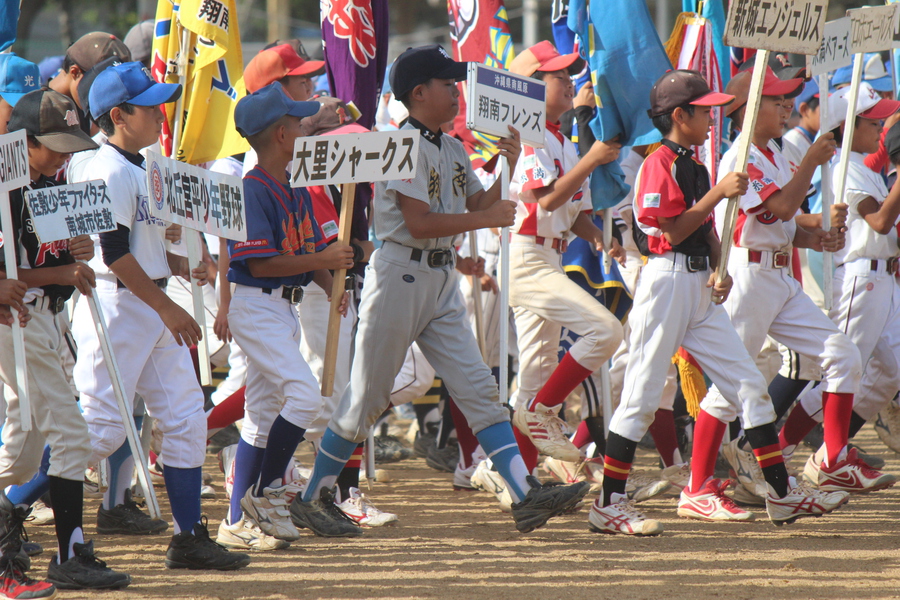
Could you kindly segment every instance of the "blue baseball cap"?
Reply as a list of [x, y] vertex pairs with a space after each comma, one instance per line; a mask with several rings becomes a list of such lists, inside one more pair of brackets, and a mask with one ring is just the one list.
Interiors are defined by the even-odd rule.
[[805, 102], [807, 103], [813, 98], [819, 96], [819, 87], [814, 77], [813, 79], [806, 81], [802, 91], [795, 99], [795, 107], [799, 109], [800, 104]]
[[15, 106], [19, 99], [27, 93], [39, 89], [40, 85], [40, 72], [37, 65], [18, 56], [13, 53], [0, 54], [0, 95], [10, 106]]
[[138, 62], [128, 62], [108, 67], [98, 74], [90, 89], [88, 102], [91, 114], [95, 120], [120, 104], [127, 103], [138, 106], [155, 106], [176, 101], [182, 94], [181, 84], [156, 83], [152, 78], [148, 69]]
[[[886, 65], [879, 53], [865, 53], [863, 60], [864, 62], [862, 80], [868, 83], [875, 90], [881, 92], [890, 92], [892, 89], [892, 78], [888, 69], [889, 61]], [[831, 83], [833, 87], [850, 83], [852, 75], [852, 64], [836, 70], [832, 78]]]
[[261, 132], [286, 115], [302, 118], [316, 114], [321, 106], [319, 102], [311, 101], [295, 101], [286, 95], [280, 83], [276, 81], [265, 86], [241, 99], [235, 108], [234, 117], [236, 130], [246, 138]]

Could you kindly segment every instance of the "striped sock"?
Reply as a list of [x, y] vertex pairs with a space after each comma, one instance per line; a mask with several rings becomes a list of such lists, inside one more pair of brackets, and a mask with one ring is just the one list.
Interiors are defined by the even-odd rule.
[[514, 503], [521, 502], [530, 488], [525, 476], [530, 475], [523, 461], [510, 424], [506, 422], [502, 422], [490, 426], [480, 431], [476, 435], [483, 449], [507, 484], [507, 488]]
[[353, 452], [338, 477], [336, 481], [339, 491], [341, 500], [349, 498], [349, 492], [350, 488], [359, 488], [360, 474], [364, 452], [364, 443], [360, 443]]
[[604, 463], [604, 476], [602, 486], [602, 501], [604, 506], [612, 505], [612, 494], [618, 494], [625, 495], [626, 485], [637, 446], [637, 442], [628, 439], [610, 430], [607, 437], [606, 452]]
[[788, 492], [788, 476], [780, 444], [774, 423], [768, 424], [745, 430], [745, 437], [753, 449], [753, 453], [762, 471], [766, 481], [778, 497], [784, 497]]
[[312, 472], [302, 498], [302, 502], [309, 502], [317, 499], [322, 488], [334, 486], [337, 478], [346, 463], [360, 443], [342, 438], [329, 428], [325, 432], [320, 442]]

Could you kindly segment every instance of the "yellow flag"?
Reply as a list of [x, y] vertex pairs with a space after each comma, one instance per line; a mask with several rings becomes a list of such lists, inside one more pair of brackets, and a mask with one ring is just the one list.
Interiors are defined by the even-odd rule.
[[172, 145], [175, 126], [175, 104], [165, 106], [166, 119], [161, 140], [162, 151], [166, 155], [191, 164], [197, 164], [245, 152], [250, 148], [234, 127], [234, 108], [238, 99], [246, 94], [243, 79], [243, 62], [235, 0], [159, 0], [154, 37], [152, 73], [157, 81], [175, 83], [180, 81], [177, 70], [183, 30], [192, 32], [182, 105], [184, 121], [177, 150], [173, 151]]

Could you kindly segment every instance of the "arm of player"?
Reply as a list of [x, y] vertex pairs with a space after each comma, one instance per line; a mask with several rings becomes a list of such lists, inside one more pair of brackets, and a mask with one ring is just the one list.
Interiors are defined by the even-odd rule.
[[230, 342], [232, 338], [227, 317], [230, 306], [231, 296], [231, 286], [227, 279], [227, 274], [230, 264], [227, 242], [226, 238], [220, 238], [219, 255], [219, 260], [217, 265], [219, 286], [217, 287], [218, 295], [218, 305], [216, 317], [214, 323], [214, 332], [221, 341]]
[[608, 142], [595, 141], [586, 155], [567, 173], [547, 186], [532, 190], [533, 195], [542, 208], [551, 212], [569, 202], [580, 189], [584, 182], [598, 166], [618, 160], [621, 144], [612, 141]]
[[252, 276], [257, 278], [274, 277], [288, 277], [322, 269], [348, 269], [353, 267], [353, 249], [348, 245], [333, 243], [320, 252], [298, 255], [280, 255], [261, 258], [247, 258], [246, 262]]
[[22, 280], [7, 279], [5, 271], [0, 271], [0, 323], [8, 326], [12, 326], [14, 318], [10, 309], [11, 306], [17, 310], [21, 325], [25, 326], [30, 317], [27, 307], [22, 302], [29, 287]]
[[[603, 231], [594, 224], [589, 214], [585, 212], [580, 212], [576, 218], [571, 228], [572, 233], [594, 245], [597, 252], [602, 252], [605, 250], [603, 242]], [[609, 256], [614, 259], [624, 266], [626, 257], [624, 250], [615, 237], [613, 237], [611, 247], [608, 252]]]
[[167, 251], [166, 256], [169, 267], [174, 275], [187, 279], [195, 279], [200, 286], [204, 285], [208, 282], [209, 272], [209, 268], [207, 264], [201, 260], [198, 266], [191, 270], [187, 257], [180, 256]]
[[[503, 177], [499, 177], [494, 183], [489, 190], [483, 190], [473, 194], [467, 198], [466, 207], [471, 212], [481, 211], [485, 210], [496, 203], [501, 197], [501, 189]], [[514, 172], [521, 152], [521, 145], [518, 131], [511, 126], [507, 126], [512, 135], [507, 138], [500, 138], [497, 143], [500, 156], [507, 159], [509, 169], [510, 173]]]
[[721, 282], [717, 282], [717, 274], [716, 270], [721, 257], [721, 243], [715, 230], [711, 229], [706, 235], [706, 239], [710, 247], [710, 255], [709, 260], [711, 273], [707, 283], [707, 287], [712, 289], [712, 299], [716, 304], [720, 304], [724, 303], [730, 293], [733, 283], [731, 276], [727, 273]]
[[820, 252], [835, 252], [840, 250], [844, 247], [845, 241], [845, 235], [842, 228], [833, 228], [829, 231], [825, 231], [819, 227], [807, 229], [798, 223], [793, 241], [793, 246], [797, 248], [808, 248]]
[[857, 210], [871, 228], [878, 233], [882, 235], [887, 235], [896, 224], [900, 213], [900, 186], [895, 182], [884, 202], [880, 204], [871, 196], [859, 202]]
[[397, 196], [401, 212], [408, 230], [414, 239], [426, 239], [450, 237], [469, 231], [491, 227], [507, 227], [513, 225], [515, 218], [515, 203], [511, 201], [498, 201], [484, 209], [463, 213], [448, 214], [431, 212], [429, 204], [398, 192]]
[[783, 187], [769, 196], [763, 203], [764, 208], [783, 221], [788, 221], [793, 219], [807, 195], [815, 169], [828, 161], [834, 156], [836, 146], [833, 134], [827, 133], [818, 138], [810, 147], [790, 181]]
[[730, 172], [724, 177], [706, 194], [692, 206], [676, 217], [657, 217], [660, 229], [667, 240], [673, 246], [681, 243], [701, 226], [715, 208], [723, 199], [735, 196], [741, 196], [748, 190], [749, 176], [745, 173]]

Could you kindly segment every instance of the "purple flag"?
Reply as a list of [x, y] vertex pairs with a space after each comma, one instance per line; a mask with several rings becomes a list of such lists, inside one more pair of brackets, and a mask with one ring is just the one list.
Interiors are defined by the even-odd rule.
[[362, 114], [358, 123], [370, 129], [374, 126], [376, 111], [387, 64], [388, 44], [388, 9], [387, 0], [323, 0], [321, 4], [322, 33], [327, 74], [333, 95], [346, 102], [353, 102]]

